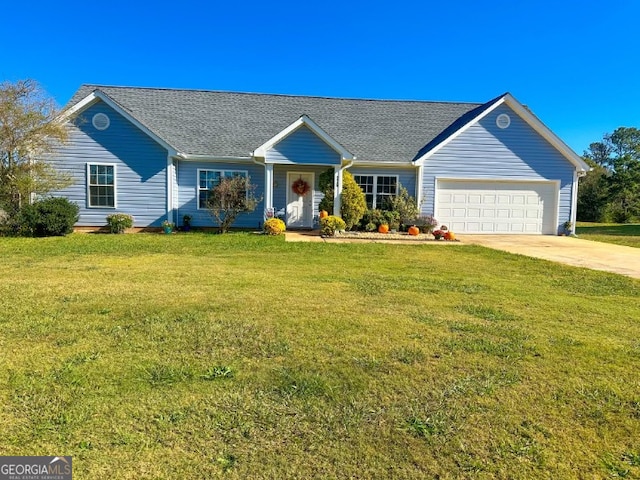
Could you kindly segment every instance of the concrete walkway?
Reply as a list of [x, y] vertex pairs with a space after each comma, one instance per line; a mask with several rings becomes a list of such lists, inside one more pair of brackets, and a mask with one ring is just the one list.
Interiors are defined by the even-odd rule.
[[464, 235], [457, 237], [465, 244], [474, 244], [505, 251], [580, 267], [611, 272], [640, 279], [640, 248], [629, 247], [580, 239], [581, 238], [541, 235]]

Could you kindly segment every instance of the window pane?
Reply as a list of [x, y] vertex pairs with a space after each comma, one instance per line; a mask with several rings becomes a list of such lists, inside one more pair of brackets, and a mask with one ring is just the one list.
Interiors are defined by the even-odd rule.
[[107, 165], [89, 164], [89, 206], [94, 207], [115, 207], [115, 169], [113, 165]]
[[388, 206], [386, 204], [390, 198], [396, 195], [397, 191], [397, 178], [394, 176], [377, 176], [376, 193], [376, 204], [377, 208], [385, 208]]
[[207, 203], [209, 196], [209, 191], [207, 190], [201, 190], [199, 193], [199, 208], [207, 208]]
[[374, 197], [373, 193], [374, 189], [374, 177], [365, 175], [353, 175], [356, 182], [361, 188], [365, 195], [367, 206], [369, 208], [373, 208], [373, 203]]

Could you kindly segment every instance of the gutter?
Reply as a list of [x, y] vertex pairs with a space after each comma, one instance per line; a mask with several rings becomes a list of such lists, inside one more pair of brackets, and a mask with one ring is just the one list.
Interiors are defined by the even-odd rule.
[[236, 161], [240, 162], [245, 161], [252, 160], [252, 157], [232, 156], [214, 156], [210, 155], [188, 154], [178, 152], [175, 156], [183, 160], [188, 161], [208, 161], [206, 160]]

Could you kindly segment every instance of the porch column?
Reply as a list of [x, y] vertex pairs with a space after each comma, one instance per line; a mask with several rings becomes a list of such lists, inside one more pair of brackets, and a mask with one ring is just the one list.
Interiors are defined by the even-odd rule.
[[334, 204], [333, 215], [340, 216], [341, 206], [342, 177], [343, 171], [342, 173], [342, 168], [335, 168], [334, 179]]
[[264, 193], [265, 205], [265, 214], [268, 209], [273, 209], [273, 189], [274, 173], [273, 175], [274, 168], [274, 164], [265, 164], [265, 189]]

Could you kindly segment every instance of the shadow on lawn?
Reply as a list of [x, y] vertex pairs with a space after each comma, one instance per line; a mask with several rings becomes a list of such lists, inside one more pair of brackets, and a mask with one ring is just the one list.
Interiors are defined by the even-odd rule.
[[580, 226], [576, 226], [576, 232], [578, 235], [583, 234], [604, 235], [619, 236], [640, 236], [640, 224], [627, 224], [605, 225], [599, 225]]

